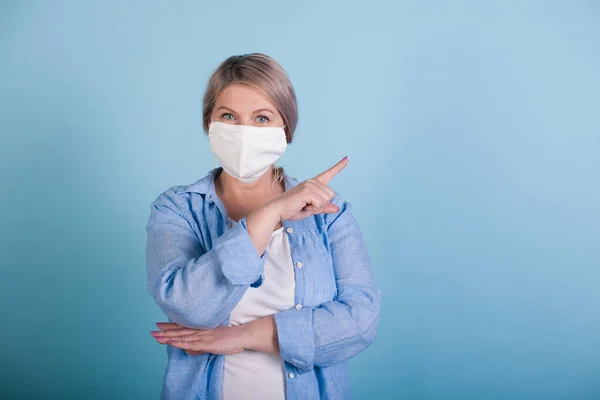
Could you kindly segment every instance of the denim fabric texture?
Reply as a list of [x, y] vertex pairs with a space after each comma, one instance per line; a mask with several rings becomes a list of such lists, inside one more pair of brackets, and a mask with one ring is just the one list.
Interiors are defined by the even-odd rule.
[[[352, 213], [351, 204], [336, 193], [332, 201], [340, 209], [335, 213], [314, 215], [297, 221], [283, 220], [284, 230], [288, 236], [295, 275], [295, 307], [275, 314], [280, 352], [285, 368], [286, 399], [351, 399], [348, 360], [366, 349], [376, 338], [383, 292], [376, 286], [369, 256], [361, 231]], [[248, 233], [245, 217], [229, 228], [227, 211], [215, 190], [214, 180], [223, 169], [219, 166], [193, 184], [172, 187], [159, 195], [151, 205], [149, 218], [146, 228], [147, 236], [146, 259], [148, 292], [170, 321], [189, 327], [208, 329], [228, 324], [230, 313], [247, 290], [258, 287], [269, 277], [263, 275], [267, 252], [258, 255]], [[209, 353], [191, 357], [181, 349], [166, 345], [167, 361], [160, 399], [196, 399], [217, 400], [222, 398], [224, 355]], [[286, 191], [299, 184], [296, 179], [284, 173]]]

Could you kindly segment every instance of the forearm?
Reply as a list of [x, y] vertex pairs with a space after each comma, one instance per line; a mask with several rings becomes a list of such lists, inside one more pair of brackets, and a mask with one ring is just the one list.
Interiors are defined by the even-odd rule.
[[147, 228], [146, 268], [148, 282], [147, 287], [154, 300], [171, 320], [185, 326], [199, 328], [214, 328], [224, 321], [244, 294], [247, 288], [261, 286], [265, 257], [257, 253], [254, 243], [247, 230], [246, 218], [242, 218], [236, 225], [214, 240], [211, 250], [206, 251], [194, 231], [190, 229], [190, 223], [183, 217], [173, 212], [170, 205], [154, 204]]
[[274, 229], [281, 219], [275, 202], [268, 202], [251, 213], [246, 217], [247, 229], [249, 235], [256, 249], [258, 255], [262, 255], [266, 248], [270, 239]]
[[237, 284], [231, 284], [226, 281], [217, 285], [213, 283], [223, 279], [218, 263], [212, 253], [198, 259], [189, 261], [181, 268], [174, 269], [157, 278], [156, 283], [151, 286], [151, 293], [155, 301], [166, 315], [174, 322], [190, 328], [207, 329], [215, 328], [228, 316], [247, 290], [247, 285]]
[[279, 349], [276, 324], [273, 316], [266, 316], [268, 317], [261, 318], [240, 326], [244, 348], [248, 350], [252, 350], [260, 352], [275, 354], [279, 354]]
[[355, 356], [367, 348], [375, 339], [379, 317], [381, 293], [374, 287], [339, 290], [342, 295], [336, 300], [325, 303], [315, 307], [304, 306], [299, 311], [294, 308], [274, 314], [281, 358], [297, 367], [301, 373], [310, 371], [314, 367], [327, 367], [347, 360]]

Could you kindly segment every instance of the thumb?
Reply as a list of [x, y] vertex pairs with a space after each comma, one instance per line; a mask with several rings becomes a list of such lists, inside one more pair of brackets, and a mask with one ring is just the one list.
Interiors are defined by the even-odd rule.
[[335, 213], [339, 211], [340, 210], [339, 207], [332, 203], [328, 203], [324, 208], [323, 212], [326, 213]]

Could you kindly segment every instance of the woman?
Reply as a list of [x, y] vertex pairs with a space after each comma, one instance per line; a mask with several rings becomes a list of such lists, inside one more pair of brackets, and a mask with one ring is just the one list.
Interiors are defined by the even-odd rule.
[[375, 285], [369, 255], [349, 203], [327, 186], [328, 182], [347, 165], [347, 157], [317, 176], [299, 183], [275, 164], [292, 140], [297, 121], [297, 109], [295, 93], [286, 73], [276, 61], [263, 53], [229, 57], [219, 66], [210, 79], [204, 98], [203, 123], [212, 151], [221, 164], [193, 184], [173, 187], [160, 194], [152, 204], [148, 223], [147, 262], [148, 290], [170, 321], [157, 324], [159, 330], [151, 332], [159, 344], [167, 345], [168, 362], [163, 382], [161, 399], [349, 399], [350, 395], [347, 360], [364, 350], [376, 337], [382, 293]]

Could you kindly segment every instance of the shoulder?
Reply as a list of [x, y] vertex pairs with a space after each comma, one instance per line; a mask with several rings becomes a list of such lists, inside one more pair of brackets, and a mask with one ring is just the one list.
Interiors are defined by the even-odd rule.
[[199, 179], [192, 183], [176, 185], [171, 186], [157, 195], [151, 204], [152, 210], [161, 209], [166, 210], [170, 210], [175, 213], [183, 216], [189, 212], [194, 208], [200, 207], [205, 200], [206, 194], [210, 191], [211, 173]]
[[165, 224], [182, 224], [186, 227], [191, 224], [190, 219], [191, 203], [188, 199], [185, 191], [181, 191], [182, 185], [176, 185], [168, 188], [158, 195], [151, 203], [146, 228], [147, 232], [152, 228], [159, 227]]
[[181, 185], [174, 185], [165, 190], [156, 196], [156, 198], [152, 201], [151, 206], [154, 207], [165, 207], [173, 210], [174, 211], [179, 211], [183, 213], [186, 209], [186, 205], [189, 204], [189, 193], [183, 189], [187, 186]]

